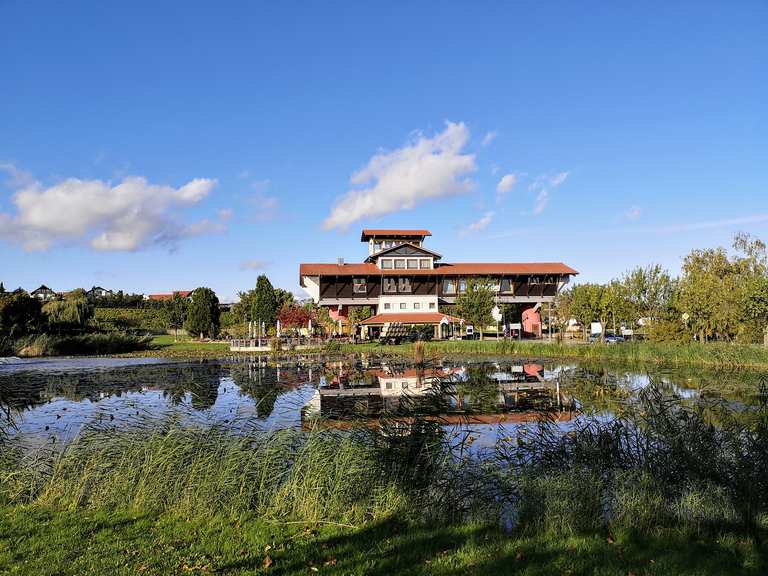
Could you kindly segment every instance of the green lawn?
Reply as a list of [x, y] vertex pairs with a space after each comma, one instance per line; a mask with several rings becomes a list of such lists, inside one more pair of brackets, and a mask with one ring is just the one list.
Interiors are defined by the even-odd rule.
[[16, 506], [0, 510], [0, 574], [41, 575], [132, 574], [423, 574], [511, 574], [538, 575], [562, 574], [617, 575], [701, 575], [766, 574], [765, 549], [745, 538], [727, 537], [693, 540], [666, 533], [652, 539], [609, 538], [604, 534], [564, 537], [517, 538], [497, 530], [469, 525], [461, 527], [415, 527], [395, 520], [356, 528], [331, 525], [277, 524], [251, 518], [231, 519], [220, 517], [187, 520], [178, 516], [122, 513], [66, 512], [54, 513], [44, 509]]

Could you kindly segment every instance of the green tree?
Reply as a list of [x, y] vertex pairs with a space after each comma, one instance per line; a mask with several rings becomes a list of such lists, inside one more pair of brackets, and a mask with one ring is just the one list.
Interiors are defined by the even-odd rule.
[[465, 292], [461, 293], [456, 297], [455, 306], [456, 313], [479, 331], [481, 340], [483, 338], [483, 328], [494, 322], [491, 314], [494, 304], [495, 293], [493, 291], [491, 282], [487, 279], [478, 279], [470, 278], [467, 283], [467, 287]]
[[38, 331], [42, 323], [43, 319], [40, 301], [23, 291], [9, 292], [0, 293], [0, 335], [6, 336], [13, 339]]
[[625, 274], [621, 281], [627, 302], [626, 311], [627, 315], [626, 319], [635, 324], [641, 319], [647, 319], [654, 321], [667, 317], [677, 288], [675, 280], [658, 264], [645, 267], [637, 267]]
[[192, 295], [192, 300], [188, 308], [185, 326], [188, 331], [193, 334], [200, 334], [201, 340], [205, 333], [211, 338], [214, 338], [218, 333], [220, 325], [220, 316], [219, 301], [212, 289], [206, 287], [196, 288]]
[[175, 341], [178, 340], [178, 330], [184, 326], [186, 319], [189, 305], [188, 301], [176, 292], [168, 304], [168, 324], [169, 328], [174, 330], [174, 337]]
[[371, 307], [366, 305], [367, 306], [351, 306], [349, 309], [348, 317], [352, 333], [354, 334], [359, 324], [372, 316], [372, 311]]
[[94, 314], [94, 307], [88, 298], [84, 289], [76, 289], [69, 293], [62, 299], [49, 302], [44, 305], [42, 310], [46, 317], [49, 327], [53, 330], [58, 332], [74, 330], [75, 331], [81, 331], [85, 329], [92, 318]]
[[274, 288], [266, 275], [262, 274], [257, 279], [254, 297], [252, 301], [251, 315], [250, 319], [265, 323], [267, 327], [275, 326], [278, 311], [277, 302]]
[[293, 293], [287, 290], [279, 288], [275, 288], [273, 290], [275, 299], [276, 309], [278, 311], [282, 310], [286, 306], [293, 306], [295, 299]]

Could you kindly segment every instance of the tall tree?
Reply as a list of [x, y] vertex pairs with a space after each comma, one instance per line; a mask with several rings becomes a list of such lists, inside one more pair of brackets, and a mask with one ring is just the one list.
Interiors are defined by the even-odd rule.
[[676, 283], [666, 271], [658, 263], [644, 267], [637, 267], [625, 274], [621, 281], [626, 294], [628, 319], [635, 323], [641, 319], [658, 320], [665, 316], [671, 305], [676, 289]]
[[483, 337], [483, 328], [494, 322], [491, 314], [494, 304], [495, 292], [493, 291], [491, 282], [487, 279], [478, 279], [470, 278], [467, 282], [466, 292], [461, 293], [456, 297], [455, 306], [456, 313], [479, 331], [481, 340]]
[[251, 319], [259, 322], [263, 322], [268, 328], [275, 325], [278, 309], [274, 288], [266, 275], [262, 274], [257, 279], [254, 297], [252, 302]]
[[94, 307], [88, 298], [84, 289], [76, 289], [69, 293], [62, 300], [56, 300], [46, 303], [43, 307], [43, 312], [47, 319], [50, 328], [58, 332], [73, 330], [84, 330], [94, 315]]
[[274, 293], [276, 306], [276, 310], [281, 310], [284, 306], [289, 305], [293, 305], [295, 300], [293, 293], [287, 290], [279, 288], [274, 288]]
[[14, 339], [39, 330], [43, 320], [40, 301], [22, 290], [10, 292], [0, 293], [0, 335]]
[[168, 304], [168, 324], [169, 328], [174, 330], [174, 337], [176, 341], [178, 338], [178, 330], [184, 326], [186, 320], [187, 312], [189, 305], [188, 301], [176, 292]]
[[187, 311], [186, 328], [190, 333], [200, 334], [201, 339], [205, 333], [212, 339], [218, 334], [220, 324], [220, 316], [219, 301], [212, 289], [206, 287], [196, 288], [192, 295], [192, 300]]

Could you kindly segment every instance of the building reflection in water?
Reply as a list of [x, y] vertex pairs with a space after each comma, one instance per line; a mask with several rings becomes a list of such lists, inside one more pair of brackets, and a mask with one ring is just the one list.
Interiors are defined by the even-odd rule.
[[343, 428], [353, 421], [368, 420], [373, 426], [381, 417], [425, 417], [436, 418], [447, 423], [474, 423], [499, 424], [532, 422], [545, 417], [568, 422], [577, 415], [576, 402], [560, 390], [559, 379], [545, 380], [543, 366], [533, 363], [519, 365], [478, 368], [464, 367], [419, 369], [383, 365], [378, 368], [360, 371], [341, 364], [329, 366], [319, 380], [319, 385], [311, 399], [302, 409], [302, 422], [305, 428], [320, 423]]

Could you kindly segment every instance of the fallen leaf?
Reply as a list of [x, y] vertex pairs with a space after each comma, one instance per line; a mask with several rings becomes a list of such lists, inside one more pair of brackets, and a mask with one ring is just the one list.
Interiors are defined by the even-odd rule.
[[273, 561], [269, 555], [266, 555], [263, 561], [263, 566], [265, 569], [269, 569], [269, 568], [273, 563]]
[[337, 562], [336, 558], [334, 558], [327, 560], [324, 564], [324, 565], [329, 566], [335, 566]]
[[519, 561], [523, 560], [524, 558], [524, 556], [522, 552], [518, 552], [515, 557], [516, 560]]

